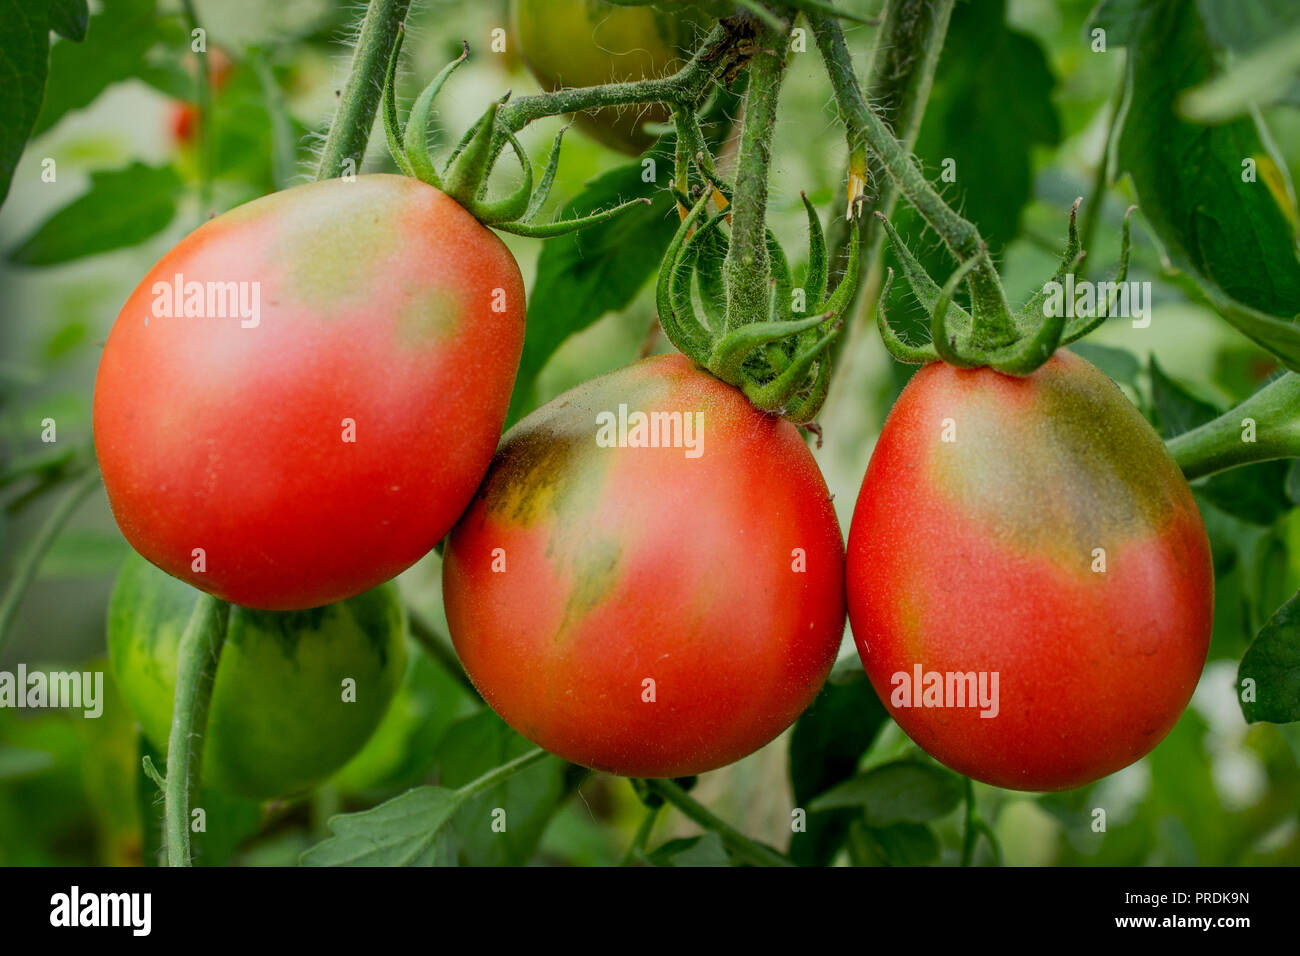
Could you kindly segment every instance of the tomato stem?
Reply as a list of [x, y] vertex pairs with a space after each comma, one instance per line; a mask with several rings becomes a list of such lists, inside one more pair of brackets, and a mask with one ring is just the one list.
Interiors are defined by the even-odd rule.
[[456, 791], [458, 802], [463, 802], [482, 792], [489, 790], [505, 780], [550, 756], [548, 752], [539, 747], [489, 771]]
[[[868, 67], [866, 98], [908, 151], [912, 150], [930, 95], [955, 0], [886, 0]], [[866, 179], [874, 194], [865, 198], [862, 215], [850, 220], [838, 215], [832, 219], [831, 279], [841, 278], [847, 266], [850, 230], [858, 230], [864, 264], [859, 273], [865, 280], [877, 260], [884, 236], [875, 212], [891, 216], [899, 191], [875, 153], [866, 153]], [[846, 50], [842, 55], [834, 49], [836, 35], [815, 28], [815, 38], [827, 70], [849, 68], [843, 82], [858, 84]], [[853, 326], [833, 345], [833, 357], [839, 354], [855, 331]], [[858, 312], [857, 324], [869, 321], [870, 308]], [[857, 288], [845, 309], [851, 311], [857, 296]], [[849, 151], [865, 149], [864, 140]], [[848, 209], [847, 192], [843, 209]]]
[[646, 811], [629, 847], [620, 862], [620, 866], [627, 866], [645, 858], [645, 849], [651, 832], [658, 818], [660, 806], [646, 807]]
[[758, 47], [750, 62], [734, 188], [730, 209], [732, 218], [729, 246], [724, 266], [727, 294], [726, 318], [728, 330], [742, 324], [764, 321], [768, 314], [770, 265], [766, 229], [766, 211], [771, 150], [780, 91], [785, 70], [785, 53], [791, 28], [787, 24], [778, 30], [766, 24], [756, 41]]
[[99, 484], [100, 474], [98, 468], [91, 467], [58, 503], [52, 510], [17, 563], [9, 585], [0, 604], [0, 651], [5, 647], [9, 634], [9, 627], [27, 589], [34, 578], [47, 551], [67, 521], [86, 497]]
[[1167, 440], [1168, 448], [1189, 481], [1232, 468], [1263, 461], [1300, 456], [1300, 373], [1288, 371], [1218, 418]]
[[740, 50], [741, 42], [749, 36], [748, 31], [734, 20], [724, 20], [712, 29], [694, 55], [677, 73], [664, 77], [575, 88], [569, 88], [517, 98], [502, 104], [498, 114], [498, 128], [517, 132], [529, 123], [545, 117], [585, 111], [603, 107], [663, 103], [694, 109], [713, 87], [728, 73], [744, 61], [746, 54]]
[[793, 862], [785, 856], [754, 841], [722, 820], [693, 798], [674, 781], [667, 779], [650, 779], [646, 781], [649, 789], [674, 805], [684, 815], [707, 830], [717, 833], [728, 850], [745, 861], [758, 866], [794, 866]]
[[208, 710], [222, 647], [225, 640], [230, 606], [227, 602], [200, 591], [178, 646], [178, 669], [167, 755], [167, 771], [165, 783], [165, 838], [169, 866], [191, 866], [192, 858], [189, 835], [191, 797], [197, 794]]
[[344, 172], [345, 163], [351, 159], [353, 173], [359, 170], [366, 148], [376, 112], [381, 99], [388, 60], [408, 11], [410, 0], [370, 0], [363, 19], [349, 75], [323, 148], [316, 179], [323, 180], [338, 177]]
[[975, 225], [951, 208], [928, 181], [905, 145], [898, 140], [874, 108], [869, 105], [856, 79], [840, 24], [833, 16], [815, 15], [809, 17], [829, 75], [842, 122], [846, 128], [851, 150], [865, 146], [878, 161], [878, 165], [941, 238], [958, 261], [977, 260], [969, 279], [974, 305], [971, 336], [977, 346], [988, 349], [1009, 345], [1018, 336], [1003, 289], [986, 244]]

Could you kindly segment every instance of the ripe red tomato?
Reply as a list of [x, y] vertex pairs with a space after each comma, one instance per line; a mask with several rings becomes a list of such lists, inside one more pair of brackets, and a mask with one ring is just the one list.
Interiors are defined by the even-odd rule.
[[[824, 480], [794, 425], [756, 411], [741, 393], [697, 368], [681, 354], [649, 359], [576, 387], [528, 417], [508, 433], [481, 488], [450, 538], [443, 565], [444, 596], [451, 635], [467, 672], [488, 703], [515, 729], [554, 754], [595, 769], [639, 778], [694, 775], [736, 761], [776, 737], [814, 699], [832, 664], [843, 632], [843, 546]], [[681, 414], [682, 428], [657, 447], [637, 447], [637, 413]], [[626, 446], [619, 446], [618, 416], [626, 418]]]
[[[1033, 375], [1019, 380], [985, 369], [962, 371], [937, 362], [920, 370], [903, 392], [883, 428], [860, 493], [850, 530], [847, 571], [850, 622], [866, 672], [894, 718], [917, 744], [953, 769], [988, 783], [1022, 790], [1059, 790], [1079, 786], [1121, 769], [1149, 752], [1175, 724], [1194, 690], [1205, 660], [1212, 623], [1213, 575], [1207, 535], [1187, 483], [1157, 435], [1115, 385], [1098, 369], [1070, 352], [1061, 352]], [[988, 706], [970, 706], [971, 677], [983, 680]]]
[[[409, 177], [378, 175], [304, 185], [248, 203], [205, 224], [167, 253], [130, 296], [107, 339], [95, 386], [94, 425], [97, 452], [113, 513], [130, 544], [155, 564], [201, 589], [251, 608], [285, 610], [322, 606], [360, 593], [398, 574], [432, 548], [454, 524], [486, 470], [501, 430], [522, 347], [525, 298], [518, 265], [500, 240], [442, 192]], [[205, 317], [186, 316], [184, 307], [197, 305]]]

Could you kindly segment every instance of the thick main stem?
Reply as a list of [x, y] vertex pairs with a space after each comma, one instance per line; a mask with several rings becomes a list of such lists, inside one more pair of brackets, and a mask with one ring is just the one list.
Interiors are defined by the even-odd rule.
[[[866, 98], [906, 150], [910, 151], [920, 130], [955, 0], [886, 0], [872, 53], [866, 83]], [[864, 266], [860, 271], [860, 284], [865, 282], [883, 244], [884, 232], [875, 211], [891, 216], [899, 191], [876, 154], [868, 152], [868, 193], [860, 216], [851, 223], [838, 216], [831, 227], [833, 280], [842, 275], [848, 262], [849, 230], [858, 228]], [[817, 17], [813, 18], [816, 39], [827, 69], [845, 72], [840, 81], [857, 86], [848, 51], [834, 49], [840, 35], [816, 27]], [[838, 353], [850, 336], [844, 335], [832, 346]], [[859, 314], [858, 322], [863, 325], [869, 317], [869, 310]], [[855, 149], [865, 150], [865, 140], [859, 137]], [[846, 312], [854, 307], [851, 299]]]
[[780, 90], [785, 70], [785, 53], [788, 45], [789, 27], [779, 30], [765, 27], [758, 39], [759, 47], [751, 58], [732, 202], [729, 246], [724, 266], [728, 300], [727, 319], [730, 326], [765, 320], [768, 311], [770, 262], [766, 242], [766, 210], [772, 144]]
[[970, 279], [977, 298], [993, 307], [976, 310], [973, 336], [985, 345], [999, 345], [1014, 340], [1016, 332], [1005, 307], [999, 308], [999, 300], [1005, 300], [1001, 285], [987, 248], [976, 226], [952, 209], [926, 179], [909, 152], [866, 100], [856, 80], [842, 30], [835, 17], [819, 15], [811, 17], [819, 48], [826, 63], [841, 119], [847, 129], [852, 147], [865, 146], [899, 190], [938, 234], [959, 261], [979, 257]]
[[1203, 425], [1170, 439], [1167, 443], [1169, 450], [1189, 481], [1231, 468], [1262, 461], [1300, 456], [1300, 373], [1287, 372], [1223, 415]]
[[370, 0], [361, 28], [348, 79], [341, 96], [339, 107], [327, 136], [316, 175], [317, 181], [334, 178], [342, 174], [346, 161], [352, 160], [354, 170], [359, 169], [382, 95], [388, 61], [400, 27], [404, 22], [411, 0]]
[[227, 602], [200, 592], [179, 644], [176, 686], [168, 745], [165, 796], [165, 829], [168, 866], [191, 866], [192, 858], [189, 835], [191, 796], [197, 792], [208, 709], [221, 651], [225, 638], [230, 607]]

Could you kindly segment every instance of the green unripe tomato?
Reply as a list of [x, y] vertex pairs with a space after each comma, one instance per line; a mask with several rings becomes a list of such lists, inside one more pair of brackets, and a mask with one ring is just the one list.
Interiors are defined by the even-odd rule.
[[[522, 58], [542, 86], [549, 91], [567, 87], [582, 87], [670, 75], [682, 66], [698, 33], [698, 24], [704, 17], [685, 9], [671, 12], [653, 7], [622, 7], [598, 0], [514, 0], [513, 7], [514, 32]], [[602, 109], [578, 114], [574, 120], [581, 129], [606, 146], [635, 155], [644, 151], [656, 138], [644, 129], [646, 123], [665, 123], [671, 117], [666, 107], [657, 105]]]
[[[204, 785], [257, 800], [282, 797], [309, 789], [346, 763], [365, 743], [383, 717], [403, 677], [406, 664], [403, 612], [394, 585], [386, 584], [345, 601], [304, 611], [270, 612], [231, 606], [225, 642], [214, 683], [204, 746], [202, 780]], [[166, 751], [174, 698], [179, 642], [199, 592], [132, 553], [119, 575], [109, 605], [108, 642], [113, 677], [149, 741]], [[355, 694], [345, 693], [344, 680], [355, 680]]]

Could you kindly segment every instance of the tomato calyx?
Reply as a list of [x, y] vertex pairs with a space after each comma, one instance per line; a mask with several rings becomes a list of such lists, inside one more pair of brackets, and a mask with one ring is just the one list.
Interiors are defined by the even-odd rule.
[[[730, 238], [722, 231], [732, 213], [728, 186], [709, 180], [706, 172], [706, 184], [695, 201], [678, 192], [680, 208], [690, 207], [668, 248], [659, 275], [656, 297], [660, 325], [674, 346], [718, 378], [740, 389], [756, 407], [804, 426], [812, 421], [826, 398], [831, 368], [828, 350], [842, 328], [843, 314], [856, 285], [859, 266], [858, 230], [852, 230], [845, 275], [830, 291], [827, 245], [818, 215], [805, 194], [801, 194], [809, 225], [808, 269], [802, 285], [796, 286], [787, 258], [771, 230], [765, 230], [769, 272], [761, 277], [763, 309], [759, 313], [741, 304], [756, 297], [735, 294], [736, 276], [725, 271]], [[692, 284], [698, 287], [702, 314], [696, 312]], [[711, 199], [717, 210], [706, 217], [705, 209]], [[740, 281], [755, 284], [755, 277], [741, 276]]]
[[[389, 61], [383, 95], [384, 125], [390, 151], [401, 172], [445, 192], [483, 224], [502, 231], [535, 238], [546, 238], [564, 234], [611, 219], [632, 206], [650, 202], [642, 197], [582, 217], [543, 223], [536, 220], [547, 199], [557, 170], [564, 128], [556, 134], [543, 175], [534, 188], [533, 165], [513, 132], [497, 124], [497, 113], [510, 94], [492, 102], [453, 150], [440, 171], [430, 155], [428, 139], [429, 116], [435, 99], [453, 72], [469, 57], [469, 45], [463, 42], [462, 53], [439, 72], [413, 102], [405, 124], [399, 119], [395, 95], [396, 70], [405, 30], [401, 28], [398, 33]], [[488, 180], [506, 146], [510, 147], [521, 168], [522, 180], [513, 192], [504, 197], [492, 199], [487, 196]]]
[[[993, 288], [977, 269], [988, 257], [985, 248], [964, 260], [941, 287], [931, 278], [883, 214], [877, 213], [900, 263], [909, 288], [930, 316], [931, 342], [920, 344], [908, 343], [890, 324], [885, 311], [894, 276], [892, 268], [888, 270], [877, 308], [877, 324], [886, 348], [898, 361], [914, 365], [941, 360], [957, 368], [989, 367], [1008, 375], [1027, 376], [1044, 364], [1059, 347], [1072, 343], [1095, 330], [1113, 311], [1104, 306], [1091, 311], [1097, 314], [1066, 316], [1067, 309], [1047, 310], [1048, 289], [1073, 277], [1086, 252], [1082, 250], [1077, 225], [1078, 198], [1070, 210], [1065, 251], [1054, 275], [1017, 310], [1010, 312], [1000, 288]], [[1135, 205], [1127, 210], [1123, 220], [1120, 261], [1112, 286], [1117, 288], [1126, 280], [1130, 250], [1130, 220]], [[956, 290], [965, 281], [971, 291], [971, 312], [953, 301]]]

